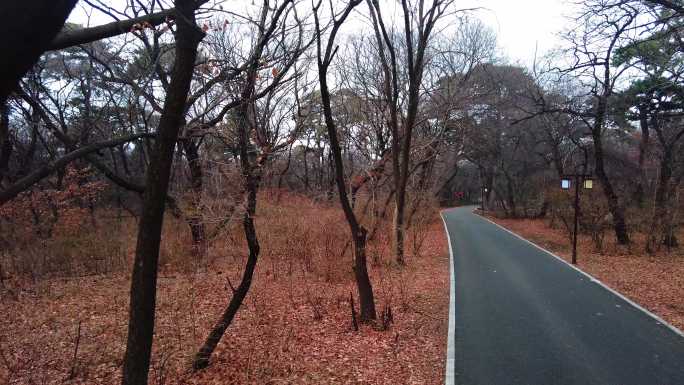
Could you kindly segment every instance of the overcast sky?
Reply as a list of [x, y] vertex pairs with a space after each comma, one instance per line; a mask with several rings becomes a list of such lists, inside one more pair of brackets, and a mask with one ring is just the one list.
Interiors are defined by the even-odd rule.
[[536, 45], [540, 55], [562, 43], [555, 35], [561, 31], [568, 22], [566, 16], [571, 15], [572, 9], [567, 0], [468, 0], [466, 3], [481, 7], [488, 8], [477, 13], [478, 17], [496, 31], [499, 43], [505, 55], [513, 61], [530, 66], [533, 62]]
[[[568, 0], [456, 0], [455, 5], [460, 8], [480, 7], [484, 8], [476, 13], [477, 17], [491, 27], [497, 34], [502, 53], [513, 62], [528, 66], [532, 64], [537, 46], [539, 56], [558, 45], [560, 41], [556, 36], [567, 23], [565, 16], [570, 15], [572, 10]], [[87, 19], [84, 9], [91, 9], [83, 2], [72, 14], [68, 21], [86, 24]], [[89, 24], [93, 25], [105, 23], [112, 20], [94, 12]], [[121, 3], [123, 0], [113, 0], [112, 4]], [[241, 1], [232, 0], [233, 5]]]

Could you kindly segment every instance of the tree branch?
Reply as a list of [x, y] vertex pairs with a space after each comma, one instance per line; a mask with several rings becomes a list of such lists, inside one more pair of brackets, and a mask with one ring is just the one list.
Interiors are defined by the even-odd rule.
[[24, 177], [6, 189], [0, 191], [0, 206], [15, 197], [55, 171], [65, 166], [71, 162], [101, 149], [120, 145], [124, 143], [147, 137], [154, 137], [154, 134], [146, 133], [138, 133], [114, 139], [93, 143], [70, 152], [58, 159], [47, 164]]
[[69, 30], [62, 30], [55, 38], [50, 45], [49, 50], [58, 50], [82, 44], [90, 43], [99, 40], [127, 33], [137, 24], [141, 24], [145, 23], [154, 26], [160, 25], [168, 19], [173, 18], [176, 10], [172, 8], [167, 10], [147, 15], [126, 20], [117, 21], [99, 26], [94, 27]]

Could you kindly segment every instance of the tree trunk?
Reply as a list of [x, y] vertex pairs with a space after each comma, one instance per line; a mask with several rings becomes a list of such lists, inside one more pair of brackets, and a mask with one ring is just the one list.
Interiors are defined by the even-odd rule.
[[309, 148], [309, 143], [310, 139], [307, 135], [307, 141], [303, 151], [303, 155], [304, 177], [304, 187], [306, 192], [308, 193], [310, 189], [309, 180], [308, 154]]
[[436, 190], [434, 195], [439, 199], [440, 203], [449, 204], [453, 199], [452, 193], [454, 192], [449, 187], [450, 184], [455, 178], [458, 174], [459, 170], [458, 166], [458, 162], [455, 162], [453, 169], [449, 175], [444, 180], [438, 189]]
[[[250, 289], [254, 272], [257, 264], [260, 250], [254, 219], [256, 213], [258, 188], [261, 181], [260, 169], [267, 160], [269, 154], [266, 150], [257, 158], [255, 166], [251, 157], [256, 153], [250, 139], [257, 123], [253, 98], [259, 67], [266, 42], [275, 30], [271, 28], [263, 32], [248, 64], [245, 77], [246, 81], [242, 89], [240, 96], [241, 103], [237, 106], [235, 121], [238, 134], [238, 150], [245, 194], [244, 211], [242, 220], [245, 237], [248, 247], [248, 257], [240, 285], [233, 291], [233, 295], [227, 307], [220, 318], [195, 356], [193, 363], [193, 370], [199, 370], [205, 368], [209, 365], [210, 357], [237, 313]], [[271, 23], [275, 23], [290, 5], [291, 1], [285, 1], [274, 11]]]
[[613, 227], [618, 244], [628, 244], [630, 241], [627, 229], [624, 211], [624, 208], [619, 203], [617, 195], [614, 190], [611, 183], [602, 167], [599, 169], [598, 160], [596, 160], [597, 165], [596, 170], [597, 177], [601, 183], [605, 195], [607, 199], [609, 210], [613, 218]]
[[676, 224], [675, 220], [677, 209], [679, 206], [679, 194], [678, 189], [680, 182], [680, 178], [676, 178], [675, 181], [670, 183], [670, 187], [668, 191], [668, 203], [672, 204], [671, 201], [674, 197], [674, 205], [673, 209], [668, 210], [667, 216], [665, 218], [665, 223], [662, 234], [662, 244], [669, 248], [680, 246], [678, 240], [676, 233]]
[[12, 142], [10, 137], [9, 124], [9, 111], [6, 103], [0, 105], [0, 187], [2, 187], [7, 175], [10, 157], [12, 150]]
[[510, 216], [514, 218], [518, 217], [517, 207], [515, 197], [513, 182], [512, 178], [505, 174], [506, 182], [506, 200], [508, 204], [510, 211]]
[[[253, 172], [246, 146], [241, 151], [241, 163], [244, 175], [244, 184], [246, 192], [244, 213], [242, 219], [244, 232], [248, 247], [248, 256], [247, 261], [240, 285], [233, 291], [233, 295], [227, 307], [218, 321], [214, 326], [200, 349], [195, 356], [193, 363], [193, 370], [200, 370], [205, 368], [209, 365], [210, 357], [237, 313], [250, 289], [260, 250], [254, 220], [256, 209], [259, 179]], [[244, 142], [248, 140], [245, 133]]]
[[285, 176], [289, 171], [291, 163], [292, 154], [292, 150], [293, 144], [288, 145], [288, 154], [286, 164], [282, 171], [279, 174], [277, 182], [277, 191], [278, 189], [277, 201], [279, 204], [281, 196], [281, 191], [283, 187], [283, 183]]
[[31, 121], [31, 136], [27, 148], [20, 161], [21, 166], [16, 174], [11, 176], [13, 178], [20, 178], [28, 175], [33, 167], [34, 160], [37, 148], [39, 128], [41, 123], [41, 118], [38, 110], [32, 107], [30, 119]]
[[191, 231], [192, 241], [192, 254], [198, 264], [201, 264], [205, 257], [207, 252], [206, 235], [206, 229], [202, 214], [203, 173], [202, 166], [201, 166], [197, 144], [191, 138], [187, 138], [181, 141], [189, 167], [190, 175], [192, 213], [186, 218]]
[[635, 199], [640, 207], [643, 206], [645, 198], [645, 186], [647, 185], [644, 167], [646, 157], [648, 150], [650, 139], [650, 131], [648, 123], [647, 109], [643, 105], [639, 109], [640, 127], [642, 136], [639, 145], [638, 167], [639, 171], [639, 177], [636, 188], [635, 195]]
[[[195, 356], [193, 363], [193, 370], [200, 370], [205, 368], [209, 365], [210, 357], [237, 313], [243, 302], [250, 288], [253, 275], [258, 260], [259, 250], [259, 246], [253, 219], [249, 213], [245, 212], [243, 216], [243, 227], [248, 245], [249, 253], [241, 283], [235, 290], [227, 308], [224, 311], [218, 322], [214, 326], [205, 341], [203, 345]], [[252, 210], [256, 208], [256, 189], [248, 191], [245, 204]]]
[[354, 269], [361, 310], [360, 318], [362, 322], [367, 322], [376, 318], [373, 290], [367, 268], [366, 245], [367, 231], [358, 221], [354, 213], [347, 195], [341, 149], [338, 138], [336, 124], [333, 118], [330, 93], [327, 81], [327, 73], [333, 54], [333, 47], [336, 34], [339, 28], [356, 6], [360, 4], [361, 0], [351, 0], [337, 19], [333, 21], [333, 25], [323, 54], [321, 38], [322, 33], [318, 17], [318, 7], [314, 11], [314, 21], [316, 26], [318, 70], [322, 107], [329, 139], [330, 149], [334, 164], [334, 174], [339, 198], [344, 214], [349, 226], [354, 246]]
[[[401, 190], [398, 190], [396, 196], [395, 205], [392, 225], [393, 229], [393, 234], [394, 236], [392, 241], [393, 251], [395, 256], [395, 260], [398, 265], [405, 265], [404, 247], [405, 233], [405, 226], [404, 222], [405, 212], [405, 193], [403, 194]], [[401, 198], [396, 198], [398, 195], [403, 195]]]
[[355, 215], [348, 199], [344, 177], [344, 171], [341, 152], [337, 132], [330, 105], [330, 96], [325, 75], [321, 75], [319, 80], [321, 84], [321, 96], [332, 155], [334, 163], [335, 179], [339, 195], [339, 199], [349, 226], [354, 246], [354, 271], [361, 309], [360, 314], [360, 318], [362, 322], [367, 322], [376, 318], [376, 314], [373, 291], [367, 268], [366, 243], [367, 231], [358, 221]]
[[536, 219], [541, 219], [546, 218], [549, 209], [550, 203], [547, 197], [545, 196], [541, 207], [539, 211], [534, 217]]
[[194, 12], [198, 4], [193, 1], [176, 0], [177, 23], [176, 42], [176, 55], [169, 88], [157, 131], [157, 138], [147, 171], [142, 213], [140, 218], [135, 256], [131, 282], [127, 347], [124, 359], [122, 385], [142, 385], [147, 384], [155, 317], [157, 270], [165, 203], [174, 151], [180, 126], [184, 123], [183, 113], [192, 78], [198, 45], [204, 35], [196, 26]]
[[646, 246], [646, 251], [650, 253], [657, 251], [659, 249], [658, 238], [660, 237], [667, 246], [670, 236], [667, 204], [669, 200], [669, 191], [670, 181], [672, 177], [672, 153], [670, 149], [665, 149], [660, 165], [659, 175], [654, 202], [654, 210], [651, 225], [651, 230], [649, 234]]
[[603, 191], [608, 203], [608, 207], [613, 219], [613, 226], [618, 244], [628, 244], [630, 241], [625, 218], [624, 209], [620, 204], [616, 193], [604, 167], [604, 162], [602, 142], [602, 133], [606, 107], [607, 107], [605, 97], [600, 97], [598, 102], [596, 123], [592, 130], [592, 136], [594, 144], [595, 172], [597, 177], [601, 184]]

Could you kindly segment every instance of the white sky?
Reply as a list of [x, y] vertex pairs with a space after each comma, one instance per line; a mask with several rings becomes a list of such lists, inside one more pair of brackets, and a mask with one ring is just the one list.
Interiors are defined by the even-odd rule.
[[485, 8], [477, 13], [478, 18], [494, 29], [497, 34], [499, 44], [505, 56], [514, 62], [529, 66], [533, 63], [536, 46], [538, 56], [542, 56], [544, 52], [554, 48], [562, 42], [556, 35], [561, 32], [568, 23], [566, 17], [572, 14], [573, 7], [568, 0], [466, 0], [459, 3]]
[[[471, 8], [478, 7], [483, 8], [475, 13], [477, 17], [492, 28], [497, 34], [499, 45], [504, 56], [514, 63], [529, 66], [533, 63], [535, 52], [537, 46], [537, 56], [542, 56], [545, 52], [558, 46], [562, 41], [555, 35], [563, 30], [564, 26], [568, 23], [567, 16], [572, 14], [572, 3], [567, 0], [456, 0], [455, 6], [459, 8]], [[86, 3], [80, 3], [68, 20], [73, 22], [88, 24], [88, 19], [84, 10], [92, 10]], [[112, 21], [94, 10], [90, 22], [90, 26]], [[125, 0], [113, 0], [111, 4], [125, 4]], [[234, 4], [240, 1], [233, 0]]]

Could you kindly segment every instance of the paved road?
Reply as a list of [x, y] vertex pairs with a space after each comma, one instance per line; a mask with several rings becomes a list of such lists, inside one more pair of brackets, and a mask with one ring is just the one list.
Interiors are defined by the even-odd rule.
[[468, 385], [533, 384], [684, 385], [684, 338], [660, 323], [650, 316], [552, 256], [472, 213], [470, 208], [447, 209], [443, 213], [453, 252], [455, 291], [455, 334], [454, 359], [455, 383]]

